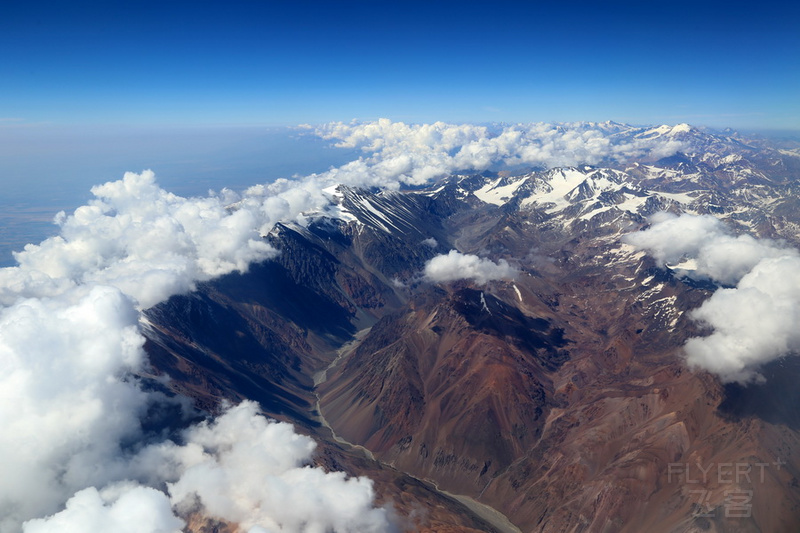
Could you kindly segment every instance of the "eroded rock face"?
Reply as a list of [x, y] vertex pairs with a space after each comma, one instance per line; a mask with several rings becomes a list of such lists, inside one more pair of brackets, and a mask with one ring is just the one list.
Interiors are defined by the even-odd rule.
[[449, 292], [434, 289], [413, 300], [405, 311], [382, 318], [321, 390], [322, 408], [331, 425], [346, 439], [365, 445], [385, 460], [420, 477], [435, 479], [446, 490], [462, 490], [470, 484], [475, 492], [537, 441], [552, 403], [553, 390], [546, 369], [557, 367], [567, 358], [562, 329], [554, 328], [546, 319], [534, 319], [485, 292], [466, 287]]
[[[797, 531], [800, 523], [800, 437], [794, 384], [800, 376], [798, 364], [773, 365], [765, 370], [772, 388], [723, 387], [712, 375], [687, 369], [680, 351], [685, 340], [704, 331], [686, 315], [717, 289], [713, 284], [683, 279], [619, 240], [622, 235], [647, 225], [646, 216], [658, 210], [717, 213], [738, 230], [800, 242], [788, 192], [798, 177], [788, 174], [778, 179], [773, 161], [681, 155], [670, 160], [615, 169], [557, 169], [513, 177], [452, 177], [430, 191], [379, 193], [344, 188], [334, 200], [352, 215], [348, 221], [309, 217], [307, 225], [285, 224], [276, 228], [268, 239], [281, 252], [277, 259], [199, 287], [195, 294], [176, 298], [149, 311], [148, 346], [154, 364], [174, 377], [172, 385], [210, 409], [221, 399], [257, 399], [269, 414], [298, 424], [321, 441], [322, 464], [375, 478], [379, 492], [423, 531], [488, 531], [493, 526], [419, 480], [429, 480], [448, 492], [469, 496], [502, 512], [523, 531]], [[421, 278], [426, 260], [451, 249], [512, 262], [520, 270], [517, 278], [478, 284], [468, 280], [434, 284]], [[376, 461], [334, 440], [319, 413], [339, 437], [370, 450]], [[564, 196], [552, 196], [552, 179], [574, 186]], [[359, 330], [364, 333], [350, 349], [340, 350]], [[498, 189], [515, 191], [511, 197], [491, 196]]]

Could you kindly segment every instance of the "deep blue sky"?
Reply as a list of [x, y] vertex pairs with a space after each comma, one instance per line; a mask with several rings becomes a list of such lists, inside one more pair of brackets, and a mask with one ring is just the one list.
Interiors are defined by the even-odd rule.
[[6, 128], [29, 124], [290, 124], [385, 117], [414, 122], [442, 120], [454, 122], [611, 120], [641, 124], [687, 122], [718, 127], [800, 129], [800, 9], [797, 2], [637, 1], [549, 2], [243, 2], [163, 1], [155, 2], [33, 2], [5, 2], [0, 15], [0, 124]]

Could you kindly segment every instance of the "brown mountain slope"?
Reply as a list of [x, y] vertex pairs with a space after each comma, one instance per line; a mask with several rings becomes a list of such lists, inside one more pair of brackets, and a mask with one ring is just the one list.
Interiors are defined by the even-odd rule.
[[564, 356], [561, 332], [542, 319], [532, 319], [488, 294], [464, 287], [450, 294], [435, 290], [411, 302], [408, 314], [388, 316], [375, 325], [360, 345], [321, 389], [322, 408], [327, 419], [345, 439], [364, 445], [395, 466], [421, 477], [434, 479], [447, 490], [476, 492], [495, 474], [507, 467], [539, 438], [552, 394], [552, 385], [544, 377], [544, 367], [557, 365]]
[[[472, 288], [459, 284], [426, 290], [403, 310], [381, 320], [321, 388], [323, 412], [338, 434], [373, 451], [378, 458], [416, 476], [431, 479], [448, 491], [469, 495], [502, 511], [524, 531], [795, 531], [800, 521], [800, 498], [794, 485], [798, 470], [797, 433], [759, 419], [736, 416], [719, 410], [730, 394], [711, 376], [686, 370], [679, 348], [697, 329], [682, 313], [700, 303], [707, 293], [654, 268], [650, 260], [623, 248], [600, 235], [547, 244], [560, 251], [540, 249], [545, 255], [565, 258], [525, 273], [515, 282]], [[508, 231], [490, 231], [474, 245], [511, 247], [519, 243], [523, 224]], [[534, 346], [526, 335], [545, 332], [543, 346]], [[707, 470], [706, 479], [694, 479], [699, 469]]]
[[[324, 221], [304, 228], [281, 226], [269, 237], [281, 254], [274, 260], [203, 286], [193, 296], [176, 298], [148, 313], [153, 364], [173, 375], [173, 386], [210, 406], [222, 398], [257, 398], [268, 414], [297, 423], [321, 442], [323, 465], [373, 477], [382, 500], [393, 502], [412, 530], [491, 530], [490, 524], [433, 487], [474, 498], [504, 513], [521, 531], [662, 532], [705, 531], [800, 531], [800, 419], [795, 382], [800, 378], [800, 365], [772, 365], [767, 387], [724, 387], [712, 375], [687, 369], [680, 352], [685, 339], [703, 332], [685, 315], [709, 296], [712, 285], [679, 279], [618, 239], [645, 223], [641, 217], [608, 211], [567, 225], [542, 211], [470, 206], [449, 195], [443, 205], [421, 198], [403, 203], [401, 231], [391, 232], [366, 224]], [[521, 269], [515, 280], [478, 285], [469, 281], [433, 284], [419, 277], [426, 260], [450, 249], [510, 260]], [[323, 421], [341, 438], [370, 450], [377, 462], [335, 439]], [[337, 361], [337, 351], [360, 330], [364, 336]], [[423, 230], [438, 209], [443, 213], [429, 233]], [[436, 235], [433, 247], [422, 243], [425, 235]], [[428, 521], [415, 522], [424, 508]]]

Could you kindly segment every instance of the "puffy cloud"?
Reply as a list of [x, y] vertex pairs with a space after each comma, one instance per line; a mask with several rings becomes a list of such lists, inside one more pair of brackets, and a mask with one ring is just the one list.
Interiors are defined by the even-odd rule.
[[269, 531], [277, 533], [298, 533], [310, 531], [331, 531], [361, 533], [395, 531], [386, 509], [373, 507], [374, 494], [371, 481], [366, 478], [348, 478], [341, 472], [325, 472], [322, 468], [309, 466], [315, 444], [309, 437], [298, 435], [290, 424], [271, 421], [259, 415], [257, 403], [247, 401], [229, 409], [216, 419], [193, 426], [184, 432], [182, 446], [168, 441], [146, 447], [130, 461], [132, 472], [138, 469], [159, 477], [162, 484], [167, 481], [168, 493], [131, 482], [114, 483], [101, 490], [91, 487], [78, 491], [67, 501], [65, 509], [48, 517], [30, 520], [23, 525], [24, 533], [107, 531], [155, 533], [179, 532], [185, 523], [176, 514], [201, 511], [205, 515], [237, 524], [245, 531]]
[[445, 282], [463, 279], [472, 279], [480, 284], [484, 284], [491, 280], [512, 279], [518, 274], [518, 270], [510, 265], [506, 260], [501, 259], [496, 263], [489, 259], [470, 254], [464, 254], [452, 249], [448, 254], [438, 255], [427, 262], [424, 268], [424, 277], [428, 280], [434, 282]]
[[315, 132], [324, 138], [337, 141], [337, 146], [360, 149], [369, 155], [357, 162], [363, 178], [390, 183], [423, 184], [434, 178], [460, 170], [483, 170], [497, 164], [512, 166], [522, 165], [569, 166], [584, 163], [595, 164], [607, 158], [621, 160], [648, 155], [654, 158], [666, 157], [686, 148], [685, 144], [669, 136], [638, 138], [624, 135], [627, 127], [620, 125], [585, 123], [553, 124], [538, 123], [507, 126], [495, 130], [482, 126], [441, 123], [413, 125], [381, 119], [373, 122], [348, 124], [337, 122], [318, 127]]
[[361, 533], [388, 531], [392, 529], [386, 510], [372, 507], [374, 496], [371, 480], [364, 478], [348, 478], [341, 472], [326, 473], [322, 468], [306, 466], [316, 445], [310, 438], [297, 435], [290, 424], [269, 421], [257, 414], [257, 405], [252, 402], [243, 402], [212, 422], [192, 428], [186, 434], [187, 444], [169, 453], [181, 463], [182, 473], [179, 480], [169, 485], [169, 491], [173, 500], [179, 507], [199, 501], [208, 515], [238, 523], [245, 529], [257, 527], [276, 532], [331, 531]]
[[129, 375], [144, 368], [143, 339], [137, 331], [138, 316], [130, 300], [112, 287], [75, 288], [58, 299], [28, 299], [0, 312], [0, 411], [3, 427], [0, 437], [0, 512], [0, 531], [12, 531], [23, 519], [54, 512], [75, 490], [111, 481], [117, 472], [122, 442], [139, 439], [141, 430], [139, 421], [150, 400]]
[[762, 379], [757, 370], [759, 365], [783, 356], [800, 352], [800, 330], [797, 326], [800, 320], [800, 258], [795, 253], [776, 258], [766, 258], [756, 264], [752, 270], [743, 276], [734, 289], [720, 289], [691, 314], [692, 318], [708, 325], [714, 330], [710, 336], [690, 339], [685, 346], [688, 362], [716, 373], [725, 382], [737, 381], [742, 383]]
[[101, 284], [115, 286], [134, 299], [145, 309], [174, 294], [190, 290], [195, 281], [208, 279], [236, 270], [246, 270], [249, 263], [274, 256], [275, 252], [260, 237], [258, 232], [265, 219], [257, 211], [230, 208], [223, 203], [223, 197], [183, 198], [167, 192], [157, 186], [152, 171], [146, 171], [140, 174], [126, 173], [122, 180], [94, 187], [92, 191], [97, 198], [68, 216], [59, 215], [60, 234], [37, 245], [29, 245], [15, 256], [19, 266], [0, 273], [0, 281], [5, 281], [1, 295], [5, 304], [14, 300], [10, 289], [27, 296], [52, 296], [62, 289], [75, 284]]
[[709, 278], [727, 285], [734, 285], [748, 272], [764, 258], [779, 257], [797, 252], [766, 239], [758, 240], [746, 234], [736, 236], [730, 235], [722, 222], [710, 215], [693, 216], [689, 215], [677, 216], [661, 212], [651, 219], [652, 227], [645, 231], [627, 235], [625, 239], [628, 243], [646, 250], [658, 261], [666, 265], [681, 265], [688, 259], [692, 260], [688, 265], [691, 270], [681, 269], [696, 278]]
[[660, 215], [648, 230], [626, 236], [626, 241], [647, 251], [663, 264], [692, 264], [694, 268], [683, 270], [683, 274], [696, 278], [707, 278], [736, 287], [719, 289], [698, 308], [691, 312], [690, 317], [710, 327], [711, 335], [689, 339], [684, 347], [689, 365], [715, 372], [723, 382], [747, 382], [763, 379], [758, 373], [758, 367], [766, 362], [800, 351], [800, 330], [796, 327], [800, 316], [800, 255], [798, 251], [768, 240], [758, 240], [748, 235], [733, 236], [728, 233], [721, 222], [710, 216], [683, 215], [679, 217]]
[[52, 298], [64, 293], [77, 285], [74, 281], [63, 278], [53, 278], [44, 272], [17, 267], [0, 268], [0, 305], [11, 305], [21, 299], [30, 298]]
[[152, 488], [137, 486], [130, 487], [120, 486], [113, 486], [100, 491], [93, 487], [79, 491], [68, 501], [64, 510], [52, 516], [27, 522], [23, 528], [24, 533], [75, 533], [98, 532], [132, 533], [179, 533], [185, 524], [182, 520], [174, 516], [169, 498], [162, 492]]

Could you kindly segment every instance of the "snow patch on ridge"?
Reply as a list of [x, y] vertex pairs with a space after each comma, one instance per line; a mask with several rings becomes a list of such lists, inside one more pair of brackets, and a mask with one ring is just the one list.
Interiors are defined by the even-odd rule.
[[501, 178], [489, 182], [479, 189], [472, 193], [483, 202], [500, 206], [505, 204], [512, 198], [514, 194], [526, 180], [525, 176], [506, 184], [502, 184], [505, 180]]

